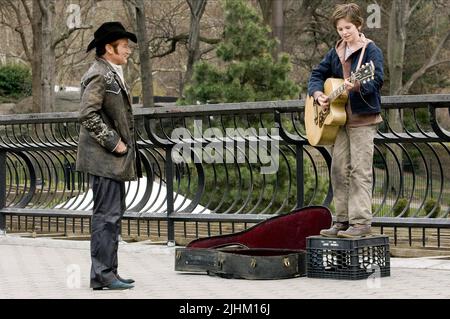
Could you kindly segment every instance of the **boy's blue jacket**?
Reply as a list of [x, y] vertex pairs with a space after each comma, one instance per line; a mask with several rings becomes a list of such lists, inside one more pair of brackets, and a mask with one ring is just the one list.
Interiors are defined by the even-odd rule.
[[[356, 85], [354, 89], [349, 92], [349, 96], [352, 113], [357, 114], [375, 114], [381, 112], [381, 102], [380, 91], [383, 84], [383, 55], [381, 50], [372, 41], [364, 39], [363, 41], [368, 41], [362, 62], [364, 64], [370, 61], [374, 62], [375, 71], [374, 79], [364, 84]], [[335, 47], [328, 51], [328, 52], [318, 66], [314, 67], [311, 74], [308, 85], [308, 94], [312, 97], [314, 92], [319, 91], [324, 92], [324, 83], [326, 79], [331, 77], [336, 78], [343, 78], [343, 68], [345, 45], [341, 39]], [[351, 67], [351, 71], [354, 72], [359, 60], [363, 45], [351, 55], [352, 60]]]

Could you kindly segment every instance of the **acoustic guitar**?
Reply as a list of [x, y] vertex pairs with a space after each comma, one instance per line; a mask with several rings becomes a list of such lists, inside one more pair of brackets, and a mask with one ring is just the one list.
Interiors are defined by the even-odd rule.
[[[330, 145], [334, 144], [340, 126], [344, 125], [346, 121], [346, 113], [345, 108], [348, 98], [348, 94], [345, 89], [344, 80], [336, 78], [328, 78], [324, 84], [324, 94], [328, 96], [330, 104], [328, 110], [324, 111], [322, 106], [317, 103], [312, 96], [308, 96], [305, 103], [305, 121], [306, 135], [309, 143], [314, 146], [325, 145]], [[356, 72], [352, 73], [348, 80], [353, 83], [358, 80], [363, 83], [373, 80], [375, 67], [372, 61], [363, 65]]]

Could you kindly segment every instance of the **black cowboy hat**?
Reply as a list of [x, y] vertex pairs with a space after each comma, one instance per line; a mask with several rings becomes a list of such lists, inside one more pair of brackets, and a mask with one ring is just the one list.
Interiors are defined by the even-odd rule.
[[119, 22], [106, 22], [101, 25], [94, 33], [94, 38], [89, 44], [87, 48], [87, 52], [98, 46], [107, 44], [119, 39], [127, 38], [136, 43], [137, 43], [137, 38], [135, 34], [126, 31], [122, 24]]

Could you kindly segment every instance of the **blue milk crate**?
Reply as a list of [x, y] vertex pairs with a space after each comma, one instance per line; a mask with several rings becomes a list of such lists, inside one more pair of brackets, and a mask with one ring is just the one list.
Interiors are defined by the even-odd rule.
[[312, 236], [307, 238], [307, 277], [314, 278], [320, 278], [343, 279], [351, 280], [364, 279], [375, 273], [381, 277], [390, 276], [390, 267], [389, 238], [386, 236], [373, 236], [356, 239], [338, 238], [330, 238], [319, 236]]

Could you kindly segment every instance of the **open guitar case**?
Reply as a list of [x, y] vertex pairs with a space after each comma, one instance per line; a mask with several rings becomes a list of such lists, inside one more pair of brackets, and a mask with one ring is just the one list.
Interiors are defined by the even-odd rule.
[[319, 235], [320, 230], [331, 227], [332, 217], [328, 208], [321, 206], [308, 206], [284, 215], [279, 215], [261, 222], [248, 229], [237, 233], [196, 239], [192, 241], [184, 248], [177, 248], [175, 252], [175, 271], [204, 272], [211, 275], [229, 278], [256, 279], [276, 279], [289, 278], [306, 275], [306, 237]]

